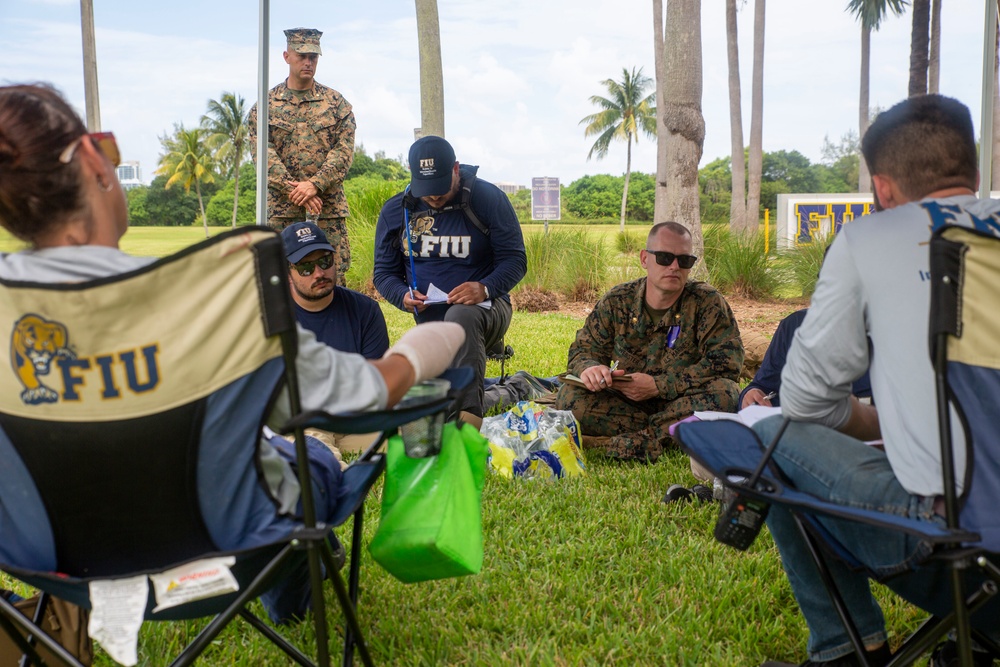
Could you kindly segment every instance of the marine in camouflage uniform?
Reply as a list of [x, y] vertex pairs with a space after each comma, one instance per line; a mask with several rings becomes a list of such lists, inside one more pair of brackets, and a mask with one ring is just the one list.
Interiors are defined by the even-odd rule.
[[631, 401], [616, 388], [593, 392], [565, 383], [559, 388], [556, 407], [573, 411], [585, 435], [610, 437], [599, 447], [614, 458], [654, 460], [673, 443], [668, 431], [670, 425], [696, 411], [736, 411], [739, 392], [738, 379], [744, 356], [738, 327], [730, 306], [716, 289], [703, 282], [686, 281], [675, 301], [657, 320], [652, 319], [646, 299], [648, 277], [615, 286], [597, 303], [568, 351], [568, 372], [578, 376], [587, 368], [600, 365], [607, 367], [617, 359], [620, 369], [628, 373], [646, 373], [654, 379], [658, 395], [643, 401]]
[[[351, 260], [346, 221], [349, 211], [343, 188], [343, 182], [352, 163], [356, 125], [351, 106], [339, 92], [314, 81], [310, 72], [307, 79], [310, 85], [304, 89], [295, 89], [297, 82], [294, 59], [305, 54], [320, 54], [319, 39], [322, 34], [319, 30], [298, 28], [284, 31], [289, 43], [285, 56], [290, 65], [290, 78], [269, 91], [268, 183], [268, 225], [278, 231], [296, 222], [313, 219], [325, 233], [338, 254], [338, 283], [342, 285]], [[308, 181], [315, 186], [322, 208], [318, 216], [310, 213], [305, 206], [297, 205], [289, 199], [294, 182]], [[256, 159], [257, 106], [253, 105], [248, 119], [251, 150]]]

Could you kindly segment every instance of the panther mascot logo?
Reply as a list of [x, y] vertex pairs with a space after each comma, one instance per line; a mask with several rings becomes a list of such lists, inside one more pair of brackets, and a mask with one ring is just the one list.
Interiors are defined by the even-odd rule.
[[[410, 221], [409, 227], [410, 229], [410, 237], [409, 242], [415, 247], [418, 243], [422, 235], [432, 233], [435, 220], [433, 216], [429, 215], [423, 215]], [[403, 243], [403, 255], [409, 256], [409, 248], [407, 243], [405, 228], [401, 235]]]
[[20, 397], [26, 404], [55, 403], [58, 399], [57, 392], [44, 385], [38, 377], [49, 375], [53, 360], [60, 357], [75, 358], [75, 354], [68, 346], [68, 330], [63, 324], [47, 320], [35, 314], [28, 314], [20, 318], [15, 324], [11, 340], [11, 355], [12, 365], [20, 381], [25, 388]]

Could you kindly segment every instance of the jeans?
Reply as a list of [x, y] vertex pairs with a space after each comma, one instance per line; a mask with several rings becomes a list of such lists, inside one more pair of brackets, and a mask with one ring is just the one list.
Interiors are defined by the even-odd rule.
[[[842, 505], [875, 510], [943, 524], [944, 520], [933, 512], [934, 498], [910, 494], [899, 484], [884, 452], [820, 424], [790, 423], [774, 453], [774, 461], [797, 489]], [[853, 571], [840, 560], [823, 555], [865, 645], [874, 646], [886, 640], [884, 617], [869, 588], [869, 573], [915, 605], [941, 616], [951, 608], [951, 592], [946, 568], [936, 562], [917, 566], [931, 551], [930, 545], [913, 536], [848, 521], [823, 517], [818, 520], [844, 548], [869, 569], [870, 573]], [[811, 660], [829, 661], [854, 651], [791, 513], [781, 507], [771, 506], [767, 521], [795, 596], [810, 630], [808, 648]], [[994, 620], [1000, 612], [1000, 601], [995, 600], [973, 615], [973, 625], [993, 637], [1000, 637]], [[765, 444], [771, 441], [783, 421], [778, 416], [758, 422], [753, 428]], [[983, 579], [977, 568], [967, 574], [967, 583], [974, 585]]]

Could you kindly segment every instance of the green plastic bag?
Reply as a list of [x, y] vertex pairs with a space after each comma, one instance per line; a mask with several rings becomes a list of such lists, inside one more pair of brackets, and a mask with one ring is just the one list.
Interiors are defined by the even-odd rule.
[[474, 427], [464, 424], [460, 431], [452, 421], [442, 428], [442, 446], [439, 455], [423, 458], [410, 458], [405, 454], [402, 439], [397, 435], [388, 440], [386, 469], [379, 526], [369, 548], [374, 560], [400, 581], [409, 583], [478, 573], [482, 567], [483, 553], [481, 502], [488, 448], [487, 442]]

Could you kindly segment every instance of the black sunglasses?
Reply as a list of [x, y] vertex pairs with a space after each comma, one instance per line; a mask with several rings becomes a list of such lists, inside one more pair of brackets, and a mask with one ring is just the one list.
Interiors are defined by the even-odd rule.
[[331, 252], [314, 261], [301, 262], [296, 264], [291, 264], [300, 276], [307, 277], [313, 273], [316, 266], [323, 270], [327, 270], [333, 266], [334, 260]]
[[697, 261], [697, 257], [693, 255], [676, 255], [673, 253], [665, 251], [656, 251], [647, 249], [647, 252], [655, 257], [656, 263], [663, 266], [670, 266], [676, 258], [679, 267], [682, 269], [691, 269]]

